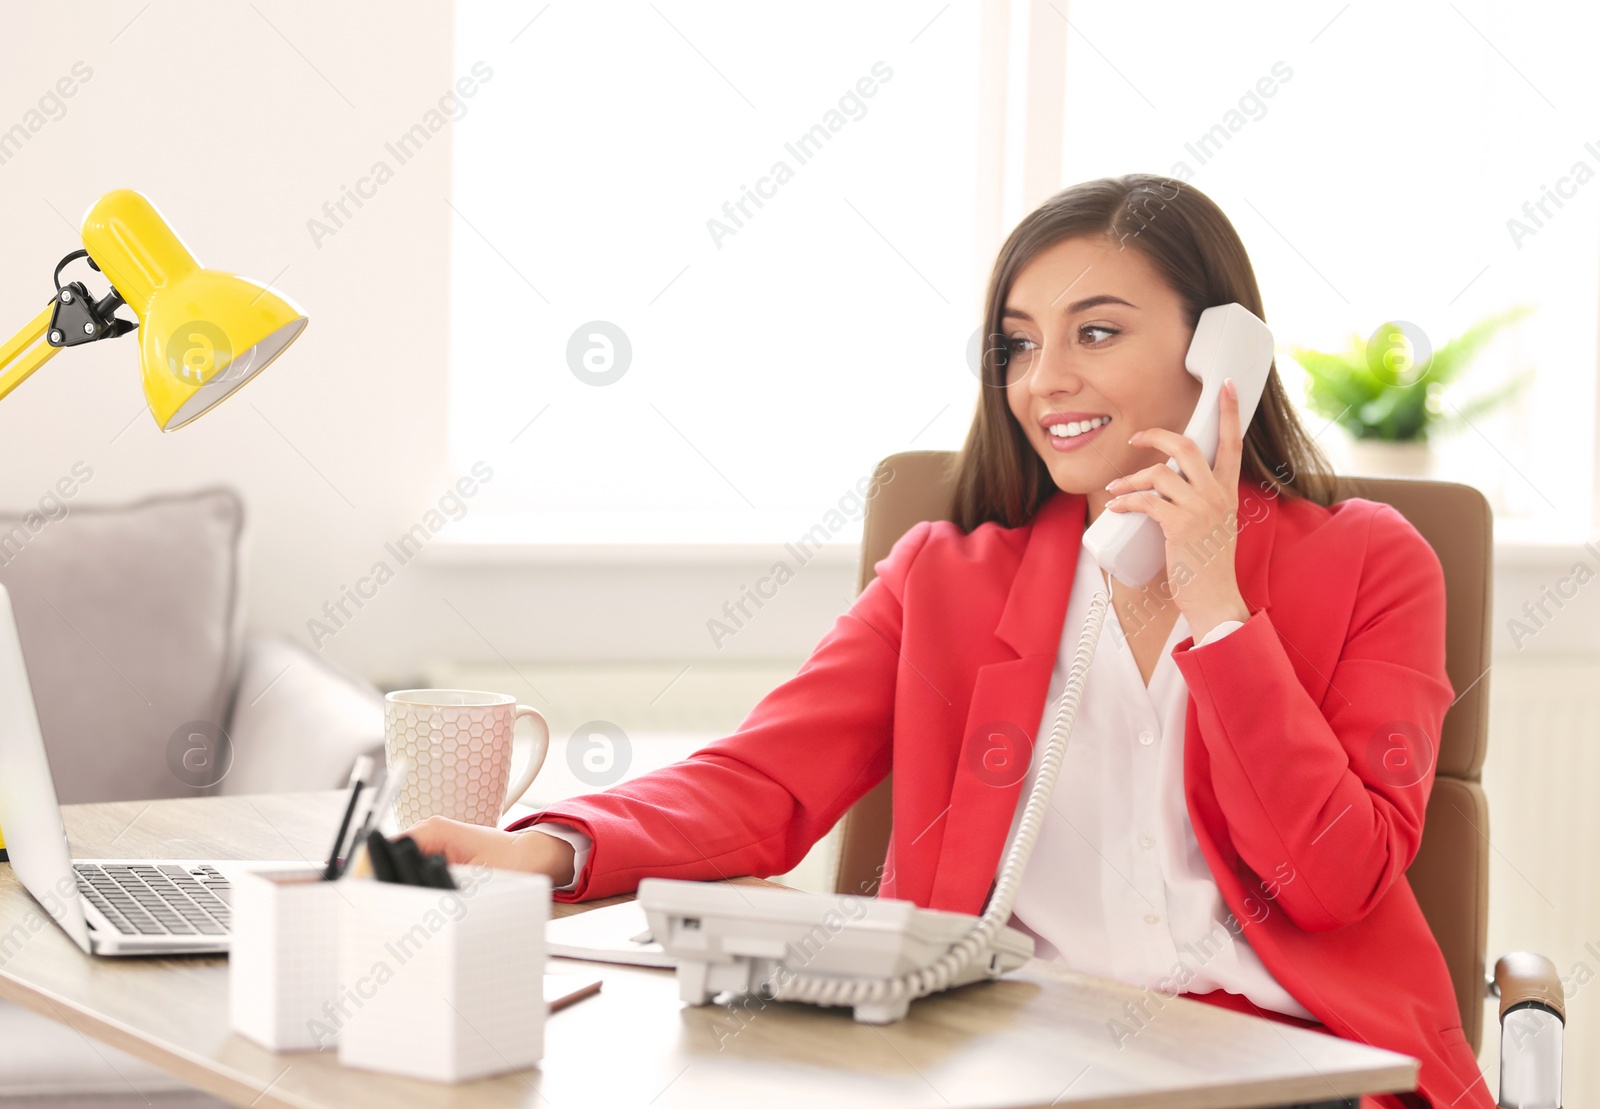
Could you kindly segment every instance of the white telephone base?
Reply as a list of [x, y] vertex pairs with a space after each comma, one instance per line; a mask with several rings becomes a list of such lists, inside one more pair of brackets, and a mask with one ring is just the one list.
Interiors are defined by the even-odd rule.
[[[676, 959], [680, 999], [691, 1005], [703, 1005], [724, 992], [771, 997], [771, 984], [800, 973], [849, 981], [895, 978], [930, 965], [970, 933], [979, 918], [964, 914], [921, 908], [908, 901], [846, 895], [805, 894], [787, 890], [646, 877], [638, 884], [638, 902], [644, 908], [654, 940]], [[996, 978], [1033, 957], [1033, 938], [1010, 928], [1003, 928], [989, 949], [956, 974], [947, 987]], [[894, 1001], [854, 1003], [853, 1019], [866, 1023], [890, 1023], [905, 1017], [910, 998]]]

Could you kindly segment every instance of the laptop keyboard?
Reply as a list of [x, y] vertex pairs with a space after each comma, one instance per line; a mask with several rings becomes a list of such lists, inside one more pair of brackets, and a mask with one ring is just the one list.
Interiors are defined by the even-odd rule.
[[205, 864], [190, 867], [168, 864], [101, 864], [89, 862], [73, 862], [79, 892], [104, 915], [119, 932], [129, 935], [225, 935], [231, 929], [230, 883], [217, 869]]

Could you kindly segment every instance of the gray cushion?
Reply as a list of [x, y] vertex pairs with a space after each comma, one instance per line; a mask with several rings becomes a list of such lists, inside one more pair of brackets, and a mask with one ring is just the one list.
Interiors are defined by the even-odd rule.
[[214, 794], [222, 769], [205, 748], [225, 722], [237, 670], [242, 634], [240, 555], [243, 507], [233, 490], [214, 488], [186, 494], [157, 496], [122, 506], [94, 506], [59, 500], [54, 515], [0, 513], [0, 582], [10, 592], [42, 729], [62, 803]]

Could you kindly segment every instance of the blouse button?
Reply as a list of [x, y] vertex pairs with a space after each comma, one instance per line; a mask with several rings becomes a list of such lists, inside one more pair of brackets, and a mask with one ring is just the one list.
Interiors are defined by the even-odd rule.
[[1146, 745], [1153, 743], [1154, 735], [1150, 730], [1144, 730], [1139, 733], [1139, 740], [1141, 744]]
[[1159, 923], [1161, 918], [1156, 914], [1146, 914], [1144, 917], [1145, 922], [1153, 925]]
[[1155, 842], [1154, 838], [1146, 833], [1139, 836], [1139, 842], [1141, 846], [1148, 848], [1153, 846]]

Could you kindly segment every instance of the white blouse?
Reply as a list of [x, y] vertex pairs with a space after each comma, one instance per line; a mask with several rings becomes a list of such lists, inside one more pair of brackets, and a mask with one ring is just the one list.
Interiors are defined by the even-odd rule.
[[[1317, 1021], [1265, 968], [1231, 916], [1198, 844], [1185, 802], [1183, 771], [1188, 688], [1170, 652], [1192, 632], [1180, 612], [1146, 686], [1114, 608], [1107, 612], [1084, 685], [1055, 788], [1014, 904], [1011, 925], [1035, 937], [1036, 957], [1058, 961], [1081, 971], [1164, 992], [1204, 993], [1218, 988], [1244, 996], [1265, 1009]], [[1087, 550], [1081, 548], [1046, 703], [1007, 844], [1015, 834], [1054, 722], [1093, 594], [1110, 584]], [[1200, 650], [1243, 625], [1225, 620], [1192, 649]]]
[[[1183, 756], [1188, 689], [1170, 651], [1192, 632], [1180, 612], [1146, 687], [1114, 609], [1108, 610], [1086, 679], [1054, 792], [1017, 895], [1010, 925], [1034, 937], [1037, 957], [1057, 961], [1081, 971], [1171, 993], [1202, 993], [1219, 988], [1244, 996], [1266, 1009], [1316, 1021], [1271, 975], [1243, 936], [1228, 927], [1229, 914], [1193, 832], [1183, 790]], [[1110, 584], [1085, 547], [1080, 550], [1058, 653], [1031, 762], [1007, 841], [1013, 838], [1045, 747], [1094, 591]], [[531, 827], [574, 845], [574, 881], [556, 889], [573, 889], [593, 844], [582, 831], [557, 821]], [[1225, 620], [1193, 648], [1202, 649], [1242, 625]]]

